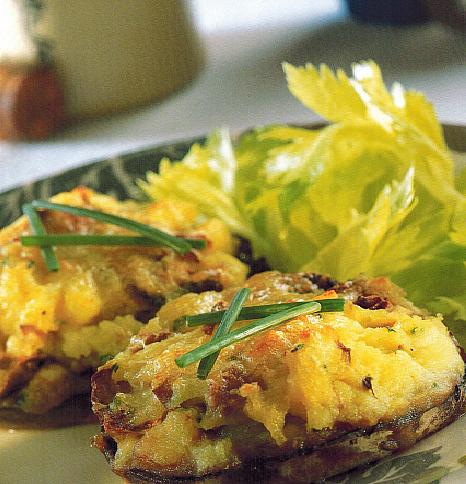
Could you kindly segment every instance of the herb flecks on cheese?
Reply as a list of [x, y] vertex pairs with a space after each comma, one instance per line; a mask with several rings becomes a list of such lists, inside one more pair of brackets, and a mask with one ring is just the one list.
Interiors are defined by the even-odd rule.
[[[385, 280], [359, 281], [335, 286], [335, 294], [348, 299], [343, 311], [298, 316], [275, 328], [242, 340], [223, 349], [205, 381], [197, 378], [195, 364], [182, 369], [175, 364], [175, 358], [211, 340], [211, 326], [183, 328], [182, 332], [171, 332], [174, 322], [183, 313], [194, 314], [227, 307], [236, 291], [184, 296], [167, 304], [132, 341], [127, 349], [101, 368], [95, 378], [94, 411], [100, 416], [106, 434], [117, 441], [116, 470], [125, 466], [155, 469], [177, 467], [214, 471], [225, 467], [225, 449], [227, 449], [227, 468], [242, 460], [244, 452], [272, 455], [280, 448], [285, 452], [298, 442], [309, 443], [315, 433], [331, 431], [341, 425], [347, 428], [365, 428], [391, 420], [413, 410], [423, 411], [444, 401], [460, 381], [464, 372], [464, 365], [456, 346], [440, 317], [424, 314], [402, 298], [400, 290]], [[270, 272], [255, 275], [244, 284], [253, 290], [248, 305], [307, 300], [322, 297], [314, 284], [305, 285], [313, 278], [308, 274], [282, 274]], [[161, 404], [149, 415], [142, 404], [148, 393]], [[112, 385], [122, 386], [124, 393], [115, 393], [111, 402], [100, 402], [98, 394], [111, 395]], [[185, 443], [180, 446], [165, 434], [168, 427]], [[114, 402], [124, 400], [123, 414], [115, 412]], [[369, 301], [376, 302], [381, 309], [363, 308]], [[126, 438], [134, 440], [130, 453], [126, 453]], [[234, 328], [244, 326], [249, 322], [236, 322]], [[138, 422], [139, 428], [130, 427], [130, 422]]]

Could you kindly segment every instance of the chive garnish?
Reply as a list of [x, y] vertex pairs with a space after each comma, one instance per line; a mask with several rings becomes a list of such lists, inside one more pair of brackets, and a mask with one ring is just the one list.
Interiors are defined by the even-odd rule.
[[[301, 302], [282, 303], [254, 306], [243, 307], [239, 313], [238, 320], [252, 320], [275, 314], [280, 311], [301, 306], [308, 303], [309, 301], [305, 302]], [[186, 316], [178, 321], [178, 326], [182, 327], [184, 322], [185, 326], [192, 327], [207, 324], [216, 324], [224, 315], [225, 311], [217, 311], [213, 312]], [[343, 311], [345, 302], [344, 298], [331, 298], [327, 299], [318, 300], [322, 307], [320, 312], [338, 312]]]
[[136, 221], [122, 217], [102, 212], [84, 208], [38, 200], [34, 200], [31, 204], [34, 208], [38, 208], [58, 211], [68, 213], [77, 216], [88, 217], [106, 223], [122, 227], [140, 234], [160, 243], [162, 245], [169, 247], [178, 252], [184, 254], [190, 251], [193, 247], [189, 242], [182, 238], [177, 237], [145, 224], [140, 223]]
[[[30, 222], [31, 230], [34, 234], [43, 236], [47, 234], [46, 230], [41, 220], [34, 207], [30, 204], [24, 204], [22, 207], [23, 214], [27, 216]], [[46, 266], [49, 271], [57, 271], [59, 268], [59, 263], [57, 258], [53, 247], [42, 247], [41, 250], [44, 260]]]
[[253, 322], [246, 326], [237, 329], [225, 335], [200, 346], [189, 352], [182, 355], [174, 360], [179, 367], [183, 368], [230, 345], [240, 341], [248, 337], [279, 325], [283, 322], [304, 314], [318, 312], [321, 310], [321, 301], [312, 301], [284, 310]]
[[[213, 342], [219, 339], [223, 336], [229, 333], [231, 327], [236, 320], [243, 305], [251, 292], [250, 288], [241, 288], [235, 295], [228, 309], [225, 311], [220, 323], [216, 332], [212, 337], [210, 341]], [[201, 379], [206, 379], [210, 371], [218, 358], [219, 350], [200, 360], [197, 371], [197, 377]]]
[[[66, 246], [89, 245], [122, 246], [153, 246], [157, 247], [163, 245], [159, 242], [150, 238], [142, 236], [110, 235], [94, 235], [72, 234], [48, 234], [44, 235], [21, 236], [20, 240], [23, 246], [38, 246], [42, 247], [53, 246]], [[193, 239], [187, 238], [185, 239], [193, 248], [200, 249], [205, 248], [206, 242], [201, 239]]]

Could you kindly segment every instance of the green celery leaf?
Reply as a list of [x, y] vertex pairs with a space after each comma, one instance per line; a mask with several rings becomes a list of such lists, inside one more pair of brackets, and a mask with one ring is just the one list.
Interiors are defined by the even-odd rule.
[[174, 162], [164, 158], [161, 162], [158, 173], [147, 173], [147, 181], [139, 180], [139, 187], [153, 199], [170, 198], [177, 198], [189, 201], [195, 204], [201, 212], [208, 216], [217, 217], [223, 220], [233, 232], [248, 238], [255, 238], [255, 234], [250, 230], [250, 225], [238, 208], [232, 196], [235, 189], [236, 179], [236, 161], [234, 156], [230, 138], [226, 130], [213, 132], [205, 146], [194, 144], [182, 163]]
[[151, 174], [139, 185], [153, 198], [176, 196], [194, 203], [203, 214], [221, 218], [233, 232], [251, 240], [256, 256], [265, 256], [272, 268], [284, 271], [308, 270], [324, 272], [343, 280], [364, 273], [370, 276], [388, 276], [407, 291], [407, 295], [418, 305], [445, 314], [463, 343], [466, 324], [456, 322], [465, 318], [466, 264], [466, 175], [458, 175], [455, 183], [453, 159], [445, 144], [443, 133], [432, 106], [421, 93], [405, 90], [397, 83], [390, 91], [385, 87], [379, 67], [371, 61], [354, 64], [352, 78], [340, 69], [333, 73], [325, 64], [318, 68], [310, 64], [303, 67], [283, 66], [291, 93], [306, 106], [332, 123], [323, 128], [311, 130], [280, 125], [258, 128], [239, 136], [233, 148], [226, 131], [212, 133], [205, 146], [195, 145], [181, 163], [162, 162], [159, 174]]
[[391, 229], [400, 225], [415, 207], [414, 193], [414, 169], [410, 169], [403, 180], [384, 187], [376, 199], [373, 206], [367, 214], [353, 213], [352, 222], [346, 229], [341, 231], [330, 243], [322, 247], [315, 258], [307, 263], [301, 270], [328, 272], [338, 279], [343, 280], [353, 277], [362, 273], [370, 273], [373, 259], [377, 254], [380, 245]]

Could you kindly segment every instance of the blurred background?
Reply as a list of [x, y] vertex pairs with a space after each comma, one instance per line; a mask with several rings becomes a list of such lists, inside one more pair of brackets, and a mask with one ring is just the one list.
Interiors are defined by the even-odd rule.
[[0, 129], [0, 190], [101, 158], [163, 142], [202, 135], [214, 128], [225, 126], [236, 132], [252, 126], [278, 122], [311, 122], [319, 119], [299, 104], [288, 92], [281, 66], [282, 60], [296, 64], [323, 63], [349, 71], [352, 62], [371, 58], [380, 64], [387, 84], [399, 81], [407, 87], [422, 90], [433, 103], [442, 122], [466, 125], [466, 2], [459, 0], [430, 1], [424, 0], [238, 0], [141, 0], [137, 2], [122, 0], [69, 0], [3, 0], [0, 4]]

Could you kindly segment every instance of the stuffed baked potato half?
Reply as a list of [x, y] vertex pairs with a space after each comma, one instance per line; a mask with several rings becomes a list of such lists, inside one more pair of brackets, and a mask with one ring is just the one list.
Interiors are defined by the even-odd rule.
[[[57, 407], [71, 397], [90, 393], [90, 374], [105, 360], [126, 348], [129, 341], [166, 301], [188, 292], [210, 289], [219, 290], [242, 283], [247, 274], [247, 267], [230, 254], [233, 250], [233, 239], [223, 223], [215, 219], [199, 220], [196, 210], [187, 203], [168, 200], [143, 204], [130, 201], [121, 203], [112, 197], [82, 187], [53, 197], [54, 202], [98, 211], [124, 217], [184, 237], [205, 239], [208, 247], [182, 255], [167, 247], [62, 245], [55, 249], [60, 266], [57, 272], [48, 271], [39, 247], [25, 247], [19, 237], [32, 233], [29, 222], [24, 216], [0, 232], [0, 385], [0, 418], [30, 423], [30, 416], [40, 415], [40, 423], [70, 423], [83, 419], [82, 401], [90, 414], [89, 398], [80, 398], [64, 411], [52, 414], [50, 419], [44, 420], [44, 414]], [[129, 234], [127, 230], [89, 218], [43, 209], [39, 214], [48, 234], [111, 235]]]
[[102, 423], [102, 434], [95, 437], [94, 445], [102, 451], [116, 473], [132, 482], [181, 482], [194, 480], [198, 482], [310, 482], [334, 475], [406, 448], [460, 416], [466, 407], [463, 379], [464, 364], [456, 344], [439, 316], [431, 316], [413, 306], [398, 288], [385, 279], [349, 281], [341, 284], [316, 274], [265, 272], [251, 277], [244, 285], [252, 290], [246, 305], [257, 305], [343, 296], [346, 300], [343, 311], [304, 315], [290, 319], [279, 326], [235, 343], [223, 349], [206, 379], [198, 379], [195, 365], [179, 368], [174, 359], [210, 340], [212, 325], [174, 331], [174, 324], [181, 316], [223, 309], [229, 305], [235, 291], [231, 289], [219, 293], [187, 294], [164, 305], [159, 312], [131, 341], [127, 349], [101, 367], [92, 378], [92, 407]]

